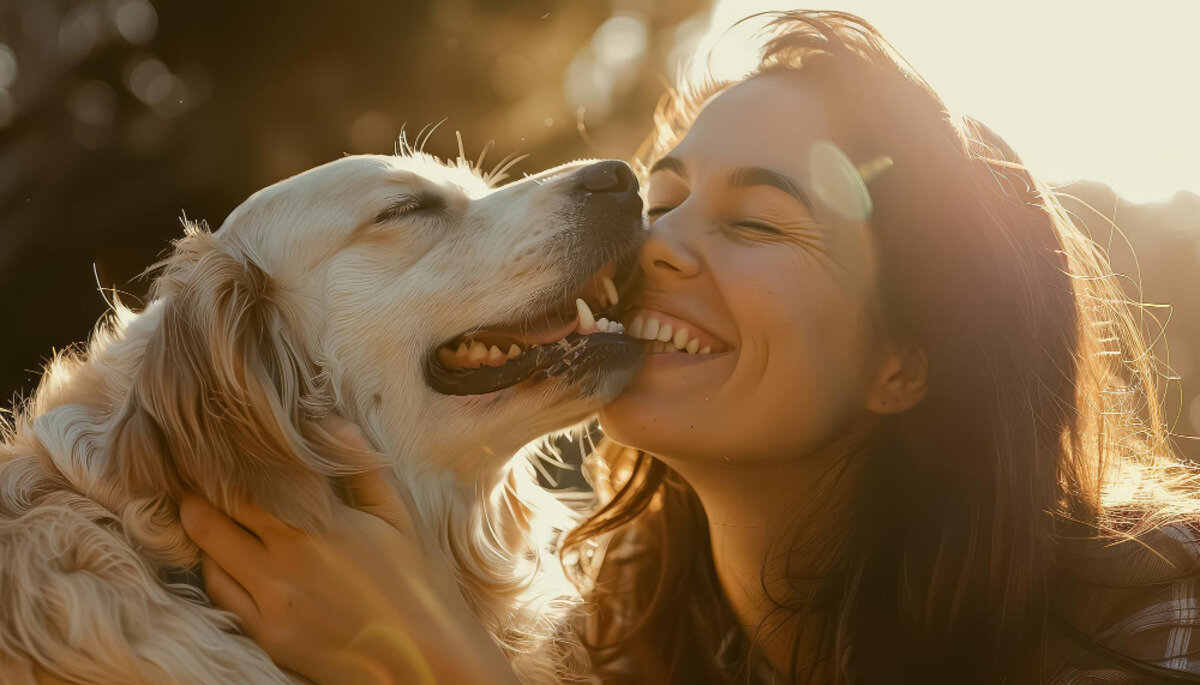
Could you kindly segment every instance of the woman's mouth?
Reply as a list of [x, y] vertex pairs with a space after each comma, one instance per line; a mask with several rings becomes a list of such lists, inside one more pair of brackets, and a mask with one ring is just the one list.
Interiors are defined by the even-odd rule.
[[626, 334], [644, 341], [644, 345], [650, 354], [682, 353], [703, 355], [721, 353], [729, 350], [730, 346], [695, 323], [674, 315], [646, 308], [633, 308], [625, 318]]

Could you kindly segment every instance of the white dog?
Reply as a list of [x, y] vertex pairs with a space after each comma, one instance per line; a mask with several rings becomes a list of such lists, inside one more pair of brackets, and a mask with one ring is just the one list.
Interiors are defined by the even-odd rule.
[[246, 497], [300, 529], [318, 530], [327, 516], [336, 477], [369, 465], [318, 427], [316, 421], [334, 410], [358, 424], [414, 495], [418, 510], [455, 568], [464, 596], [526, 681], [555, 682], [579, 658], [580, 646], [560, 634], [560, 616], [573, 600], [537, 523], [540, 490], [519, 450], [538, 436], [580, 421], [618, 393], [640, 360], [641, 347], [596, 311], [616, 320], [620, 284], [632, 274], [641, 233], [641, 202], [632, 172], [622, 162], [578, 162], [496, 189], [469, 168], [416, 154], [348, 157], [308, 171], [257, 193], [233, 212], [216, 234], [191, 226], [163, 264], [149, 304], [139, 314], [120, 307], [82, 353], [63, 354], [50, 365], [32, 400], [16, 412], [0, 452], [0, 681], [21, 682], [39, 670], [68, 680], [90, 682], [287, 682], [291, 680], [194, 587], [178, 582], [178, 571], [195, 567], [200, 556], [178, 523], [177, 498], [192, 490], [223, 506]]

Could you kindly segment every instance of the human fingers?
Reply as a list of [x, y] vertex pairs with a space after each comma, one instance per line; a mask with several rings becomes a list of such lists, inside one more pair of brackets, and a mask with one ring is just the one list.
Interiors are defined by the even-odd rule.
[[194, 494], [186, 494], [181, 500], [179, 507], [180, 518], [186, 533], [199, 547], [242, 586], [247, 586], [259, 579], [266, 561], [266, 548], [261, 540], [222, 511], [204, 499]]
[[343, 483], [348, 501], [353, 507], [374, 515], [383, 520], [403, 534], [411, 536], [416, 532], [415, 520], [416, 508], [411, 492], [385, 467], [374, 469], [344, 477]]
[[260, 611], [252, 595], [231, 575], [220, 566], [212, 557], [205, 555], [200, 562], [206, 592], [215, 605], [222, 609], [234, 613], [240, 620], [247, 633], [255, 633], [261, 619]]

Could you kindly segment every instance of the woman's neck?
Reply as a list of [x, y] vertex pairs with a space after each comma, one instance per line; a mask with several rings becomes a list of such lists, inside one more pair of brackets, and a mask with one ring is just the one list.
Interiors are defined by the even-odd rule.
[[855, 430], [809, 455], [765, 464], [738, 463], [736, 459], [718, 464], [703, 464], [688, 460], [666, 460], [694, 488], [708, 516], [714, 562], [723, 588], [744, 627], [753, 638], [761, 625], [763, 636], [772, 636], [759, 646], [778, 670], [787, 670], [795, 636], [795, 626], [775, 626], [769, 619], [785, 617], [792, 612], [772, 612], [781, 604], [791, 608], [804, 607], [806, 591], [831, 571], [837, 550], [848, 532], [850, 510], [854, 501], [854, 475], [869, 430]]

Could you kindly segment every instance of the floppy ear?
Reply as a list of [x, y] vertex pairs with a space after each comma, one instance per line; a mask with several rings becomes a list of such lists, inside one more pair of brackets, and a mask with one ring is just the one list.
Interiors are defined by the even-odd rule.
[[225, 508], [239, 500], [250, 500], [296, 527], [314, 531], [328, 518], [331, 492], [327, 477], [362, 470], [371, 457], [342, 445], [313, 422], [328, 410], [317, 367], [303, 357], [288, 321], [287, 300], [263, 269], [235, 255], [207, 231], [193, 226], [175, 247], [152, 291], [160, 319], [157, 333], [150, 340], [114, 427], [110, 461], [132, 498], [160, 499], [165, 491], [174, 503], [183, 492], [194, 491]]

